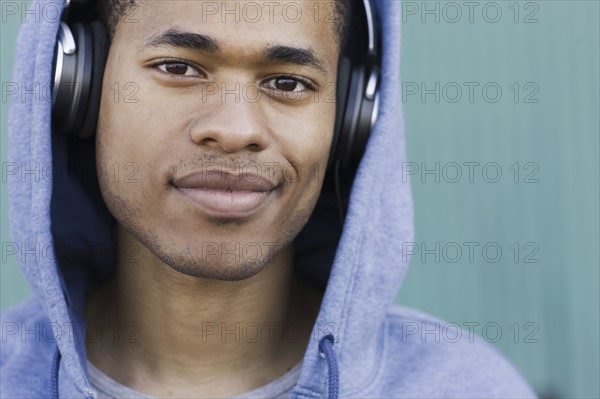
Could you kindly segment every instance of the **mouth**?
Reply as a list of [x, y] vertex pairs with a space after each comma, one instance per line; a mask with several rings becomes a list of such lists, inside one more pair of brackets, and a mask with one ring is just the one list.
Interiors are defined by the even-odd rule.
[[214, 217], [233, 218], [245, 218], [257, 212], [267, 200], [274, 189], [267, 191], [241, 191], [206, 188], [188, 188], [176, 187], [179, 192], [203, 212]]
[[246, 218], [258, 212], [268, 200], [278, 185], [258, 175], [251, 174], [237, 175], [216, 172], [204, 173], [200, 172], [190, 174], [181, 178], [174, 179], [172, 183], [182, 197], [202, 212], [212, 217], [225, 218]]

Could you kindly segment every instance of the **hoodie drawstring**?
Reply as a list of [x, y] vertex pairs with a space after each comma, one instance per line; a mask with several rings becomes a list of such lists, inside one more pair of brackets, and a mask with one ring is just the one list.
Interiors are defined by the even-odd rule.
[[58, 390], [58, 378], [61, 354], [59, 349], [57, 345], [53, 357], [51, 369], [50, 382], [50, 390], [52, 399], [59, 399]]
[[319, 349], [320, 353], [324, 355], [327, 362], [328, 368], [329, 390], [328, 399], [338, 399], [339, 385], [339, 372], [336, 354], [333, 348], [334, 338], [333, 334], [328, 334], [321, 339], [319, 343]]

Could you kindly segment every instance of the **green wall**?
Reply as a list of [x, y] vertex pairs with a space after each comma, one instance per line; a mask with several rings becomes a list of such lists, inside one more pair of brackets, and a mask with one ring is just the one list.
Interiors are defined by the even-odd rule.
[[[415, 200], [416, 241], [411, 247], [415, 254], [397, 302], [422, 309], [461, 326], [465, 335], [470, 329], [498, 347], [515, 365], [542, 397], [599, 398], [599, 379], [599, 223], [599, 5], [598, 1], [504, 1], [471, 3], [472, 15], [464, 2], [406, 1], [404, 5], [402, 55], [403, 105], [405, 113], [409, 163], [397, 178], [410, 177]], [[14, 258], [10, 257], [0, 265], [0, 307], [9, 306], [31, 294]], [[9, 83], [19, 18], [8, 18], [1, 28], [1, 80]], [[5, 185], [0, 182], [1, 242], [9, 241]], [[7, 104], [1, 103], [0, 157], [6, 161]]]
[[[405, 86], [404, 101], [409, 160], [416, 163], [407, 166], [414, 192], [417, 250], [397, 302], [420, 308], [466, 327], [473, 325], [475, 331], [497, 345], [527, 378], [541, 396], [599, 398], [599, 175], [599, 2], [591, 1], [494, 2], [481, 15], [485, 5], [493, 2], [480, 2], [470, 23], [467, 7], [462, 6], [463, 17], [453, 24], [457, 8], [441, 1], [439, 23], [434, 16], [422, 13], [423, 7], [433, 10], [436, 2], [405, 2], [401, 76]], [[503, 12], [499, 21], [492, 22], [497, 8]], [[435, 82], [439, 82], [439, 103], [435, 97]], [[433, 93], [421, 97], [422, 85]], [[496, 99], [496, 87], [502, 88], [502, 96]], [[469, 178], [469, 165], [473, 165], [472, 183]], [[515, 5], [521, 10], [515, 23]], [[436, 179], [436, 161], [439, 165], [439, 183]], [[462, 96], [458, 97], [456, 87], [462, 87]], [[497, 262], [496, 248], [503, 250]], [[470, 99], [468, 86], [475, 88]], [[497, 183], [496, 171], [503, 173]], [[470, 259], [469, 247], [475, 250]], [[481, 91], [487, 83], [487, 94]]]
[[[3, 243], [10, 242], [7, 202], [7, 186], [2, 164], [7, 161], [8, 105], [5, 99], [5, 84], [11, 82], [12, 68], [16, 38], [21, 20], [20, 16], [14, 17], [7, 16], [6, 1], [0, 0], [0, 77], [1, 81], [0, 88], [1, 92], [0, 101], [0, 309], [13, 304], [28, 296], [32, 292], [20, 271], [16, 260], [13, 256], [5, 257]], [[18, 2], [10, 2], [14, 4], [22, 4]]]

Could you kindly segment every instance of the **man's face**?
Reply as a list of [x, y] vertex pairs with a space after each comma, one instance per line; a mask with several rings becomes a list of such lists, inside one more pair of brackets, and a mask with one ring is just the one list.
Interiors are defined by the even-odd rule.
[[323, 2], [276, 2], [142, 1], [135, 12], [118, 24], [106, 65], [96, 141], [99, 182], [104, 201], [119, 223], [161, 260], [176, 270], [190, 275], [231, 280], [247, 278], [261, 270], [276, 252], [288, 245], [304, 226], [313, 210], [321, 189], [333, 133], [335, 114], [335, 85], [339, 50], [333, 23], [323, 14], [334, 9]]

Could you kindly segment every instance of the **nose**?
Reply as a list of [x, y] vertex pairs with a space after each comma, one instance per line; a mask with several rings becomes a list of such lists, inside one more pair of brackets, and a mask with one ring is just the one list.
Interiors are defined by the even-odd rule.
[[235, 153], [246, 149], [255, 152], [263, 150], [267, 147], [271, 138], [264, 108], [261, 104], [260, 98], [256, 96], [257, 89], [252, 87], [243, 87], [239, 81], [223, 83], [209, 96], [204, 96], [198, 107], [197, 116], [190, 130], [190, 137], [193, 142], [200, 145], [218, 148], [226, 153]]

